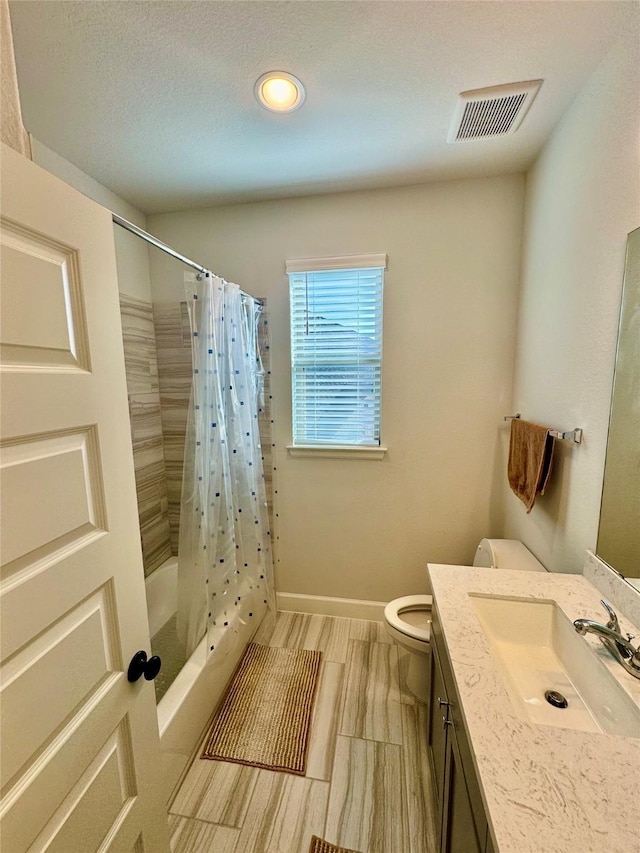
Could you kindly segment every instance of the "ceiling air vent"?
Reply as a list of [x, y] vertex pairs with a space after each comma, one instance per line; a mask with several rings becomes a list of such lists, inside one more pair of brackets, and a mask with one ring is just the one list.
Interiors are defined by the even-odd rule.
[[502, 136], [514, 133], [520, 125], [540, 87], [542, 80], [534, 80], [467, 91], [460, 93], [447, 139], [448, 143], [461, 142]]

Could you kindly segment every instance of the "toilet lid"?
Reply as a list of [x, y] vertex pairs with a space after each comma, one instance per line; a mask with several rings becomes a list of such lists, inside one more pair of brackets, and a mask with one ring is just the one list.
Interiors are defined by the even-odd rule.
[[428, 595], [415, 595], [398, 598], [386, 605], [384, 613], [386, 621], [395, 629], [408, 636], [429, 643], [431, 622], [430, 616], [432, 605], [432, 597]]

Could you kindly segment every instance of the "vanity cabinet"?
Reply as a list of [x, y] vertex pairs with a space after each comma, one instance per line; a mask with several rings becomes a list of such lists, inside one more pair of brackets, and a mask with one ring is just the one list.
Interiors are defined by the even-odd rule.
[[494, 849], [489, 832], [488, 824], [461, 711], [453, 676], [437, 615], [437, 609], [434, 604], [431, 639], [431, 691], [428, 720], [428, 742], [438, 825], [438, 853], [493, 853]]
[[432, 650], [431, 652], [431, 694], [429, 712], [429, 733], [428, 737], [429, 751], [433, 780], [433, 787], [436, 803], [436, 814], [441, 816], [445, 776], [448, 718], [448, 700], [440, 665]]

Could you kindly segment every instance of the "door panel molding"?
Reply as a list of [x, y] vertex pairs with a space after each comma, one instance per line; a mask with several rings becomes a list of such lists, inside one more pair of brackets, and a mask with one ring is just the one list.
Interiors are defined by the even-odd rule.
[[[0, 244], [2, 248], [4, 272], [2, 293], [3, 339], [0, 344], [1, 370], [10, 372], [21, 371], [83, 372], [90, 371], [88, 333], [78, 252], [72, 248], [1, 216], [0, 221]], [[23, 278], [29, 279], [30, 287], [26, 289], [13, 284]]]
[[0, 814], [3, 849], [17, 853], [37, 850], [130, 853], [138, 844], [155, 853], [170, 853], [154, 686], [147, 682], [131, 685], [124, 669], [134, 652], [150, 646], [123, 352], [112, 219], [109, 212], [4, 145], [2, 155], [3, 254], [10, 260], [1, 267], [4, 312], [10, 320], [0, 328], [0, 353], [3, 357], [1, 429], [3, 575], [0, 581], [0, 663], [2, 678], [2, 796]]

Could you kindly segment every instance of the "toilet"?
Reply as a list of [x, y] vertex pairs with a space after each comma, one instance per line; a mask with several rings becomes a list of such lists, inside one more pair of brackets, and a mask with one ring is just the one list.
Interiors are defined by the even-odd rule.
[[[431, 622], [432, 597], [428, 595], [411, 595], [398, 598], [388, 603], [384, 610], [384, 622], [388, 633], [402, 648], [409, 652], [405, 679], [408, 688], [415, 697], [425, 703], [429, 701], [430, 673], [428, 662]], [[479, 567], [545, 572], [545, 568], [520, 541], [508, 539], [485, 539], [478, 544], [473, 565]]]

